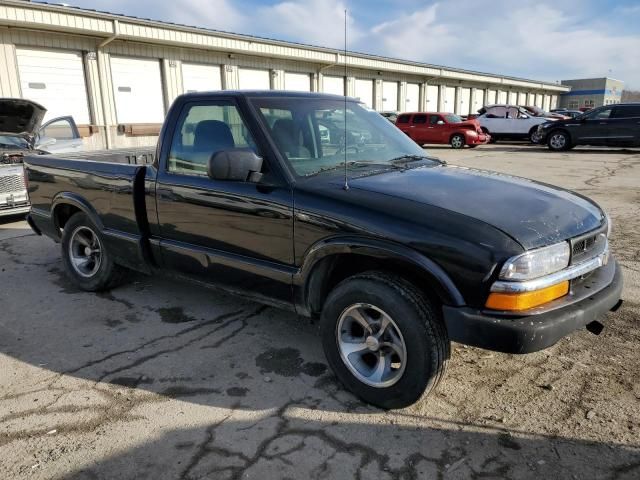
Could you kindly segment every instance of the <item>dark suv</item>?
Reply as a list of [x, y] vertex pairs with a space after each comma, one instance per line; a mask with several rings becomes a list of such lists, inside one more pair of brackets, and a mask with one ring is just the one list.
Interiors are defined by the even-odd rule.
[[589, 111], [573, 119], [548, 122], [538, 126], [539, 143], [548, 145], [549, 149], [557, 151], [568, 150], [578, 145], [640, 147], [640, 102], [631, 104], [620, 104], [603, 106]]

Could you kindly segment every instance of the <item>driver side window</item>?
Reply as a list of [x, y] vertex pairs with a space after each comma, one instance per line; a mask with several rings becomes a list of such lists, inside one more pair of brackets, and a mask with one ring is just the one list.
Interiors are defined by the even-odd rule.
[[604, 120], [609, 118], [613, 109], [610, 107], [592, 113], [586, 117], [590, 120]]
[[207, 176], [207, 162], [214, 154], [222, 150], [250, 148], [257, 152], [253, 139], [235, 106], [230, 104], [193, 104], [185, 106], [178, 122], [177, 127], [173, 136], [168, 162], [168, 171], [174, 173], [188, 175]]

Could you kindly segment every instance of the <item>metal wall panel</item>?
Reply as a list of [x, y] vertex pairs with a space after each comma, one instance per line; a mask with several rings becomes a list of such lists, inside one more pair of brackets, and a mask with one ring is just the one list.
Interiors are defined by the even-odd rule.
[[163, 96], [163, 91], [159, 60], [111, 56], [111, 72], [116, 109], [117, 120], [118, 124], [139, 123], [162, 123], [165, 115]]
[[322, 92], [327, 93], [338, 95], [345, 95], [345, 86], [344, 77], [324, 75], [322, 79]]
[[182, 62], [182, 75], [183, 89], [184, 93], [203, 91], [222, 90], [222, 74], [220, 65], [210, 65], [186, 63]]
[[382, 86], [382, 111], [398, 111], [398, 82], [383, 81]]
[[355, 97], [357, 98], [366, 105], [370, 108], [373, 108], [374, 94], [374, 81], [369, 79], [355, 79]]
[[307, 92], [311, 91], [311, 79], [310, 74], [306, 73], [284, 72], [284, 86], [285, 90], [294, 91], [303, 91]]
[[444, 87], [444, 96], [442, 110], [443, 112], [447, 112], [454, 113], [456, 105], [455, 104], [455, 94], [456, 90], [455, 87]]
[[518, 95], [517, 104], [522, 106], [526, 106], [527, 104], [527, 98], [526, 93], [522, 92], [519, 92]]
[[471, 111], [471, 88], [459, 88], [459, 96], [457, 104], [457, 108], [456, 113], [460, 115], [468, 115]]
[[70, 51], [19, 47], [15, 50], [22, 94], [22, 98], [32, 100], [44, 106], [47, 110], [45, 121], [56, 117], [72, 115], [78, 124], [91, 124], [89, 112], [87, 92], [82, 54], [78, 51]]
[[497, 98], [497, 94], [496, 90], [488, 90], [486, 105], [492, 105], [498, 103], [496, 102]]
[[475, 113], [485, 105], [485, 91], [481, 89], [475, 89], [473, 96], [472, 102], [471, 113]]
[[408, 83], [406, 87], [406, 100], [405, 111], [419, 111], [420, 109], [419, 100], [420, 102], [420, 85], [413, 83]]
[[270, 74], [269, 70], [245, 68], [238, 68], [239, 89], [256, 90], [267, 90], [271, 89]]
[[426, 111], [431, 112], [438, 112], [438, 97], [439, 87], [436, 85], [428, 85], [426, 89]]
[[512, 105], [516, 105], [518, 102], [517, 92], [509, 92], [508, 95], [508, 103]]
[[500, 104], [506, 104], [508, 100], [507, 92], [505, 91], [499, 91], [498, 94], [497, 103]]

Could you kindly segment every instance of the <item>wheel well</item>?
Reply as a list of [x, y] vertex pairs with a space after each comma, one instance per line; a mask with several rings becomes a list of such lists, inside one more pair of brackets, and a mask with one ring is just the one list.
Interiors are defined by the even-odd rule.
[[314, 268], [307, 285], [307, 305], [313, 315], [319, 314], [328, 295], [340, 282], [349, 277], [368, 271], [378, 271], [397, 275], [409, 281], [417, 288], [431, 301], [438, 305], [443, 302], [443, 289], [430, 275], [412, 263], [394, 258], [385, 259], [355, 254], [337, 254], [322, 258]]
[[559, 132], [566, 134], [569, 139], [570, 142], [572, 142], [572, 138], [571, 135], [567, 129], [563, 128], [554, 128], [548, 133], [546, 138], [548, 139], [553, 134]]
[[460, 132], [455, 132], [451, 134], [449, 140], [450, 141], [452, 140], [454, 136], [460, 136], [464, 139], [462, 140], [466, 140], [466, 138], [464, 134]]
[[66, 224], [69, 219], [76, 213], [81, 212], [81, 209], [73, 205], [64, 203], [57, 206], [54, 211], [54, 220], [55, 224], [58, 228], [62, 230]]

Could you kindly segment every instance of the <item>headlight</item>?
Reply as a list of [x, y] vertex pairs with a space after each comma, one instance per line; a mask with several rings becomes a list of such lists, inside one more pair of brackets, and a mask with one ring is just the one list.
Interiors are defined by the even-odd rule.
[[564, 269], [569, 265], [570, 255], [570, 248], [568, 242], [562, 242], [557, 244], [526, 252], [520, 255], [510, 258], [504, 265], [500, 273], [500, 278], [504, 280], [522, 281], [536, 278], [551, 274]]

